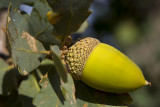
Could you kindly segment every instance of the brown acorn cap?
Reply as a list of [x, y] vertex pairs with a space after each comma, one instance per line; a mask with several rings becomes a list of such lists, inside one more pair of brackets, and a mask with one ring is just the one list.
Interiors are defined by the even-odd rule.
[[87, 59], [90, 54], [96, 45], [100, 43], [100, 41], [94, 38], [88, 37], [87, 38], [81, 39], [81, 40], [77, 42], [69, 48], [68, 52], [65, 58], [66, 63], [68, 67], [69, 71], [73, 77], [75, 79], [80, 80], [80, 78], [82, 74], [83, 69], [85, 65]]

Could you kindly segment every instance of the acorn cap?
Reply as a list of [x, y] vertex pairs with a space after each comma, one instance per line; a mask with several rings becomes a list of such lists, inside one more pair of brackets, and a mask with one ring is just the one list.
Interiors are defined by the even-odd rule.
[[96, 39], [89, 37], [82, 39], [81, 40], [77, 42], [69, 48], [68, 53], [65, 58], [66, 63], [68, 67], [69, 71], [73, 77], [74, 79], [79, 80], [80, 80], [82, 73], [84, 67], [87, 59], [92, 51], [96, 45], [100, 43], [100, 41]]

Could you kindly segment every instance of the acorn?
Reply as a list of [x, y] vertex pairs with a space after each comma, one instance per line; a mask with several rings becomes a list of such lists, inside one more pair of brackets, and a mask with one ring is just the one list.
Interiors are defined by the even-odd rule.
[[94, 38], [88, 37], [77, 42], [68, 49], [68, 53], [65, 57], [65, 61], [68, 67], [69, 71], [73, 77], [73, 78], [77, 80], [81, 80], [85, 83], [91, 87], [105, 92], [120, 93], [125, 93], [136, 90], [137, 89], [145, 85], [149, 85], [152, 83], [147, 82], [144, 77], [142, 72], [138, 66], [131, 60], [125, 55], [115, 48], [107, 44], [102, 43], [98, 40]]

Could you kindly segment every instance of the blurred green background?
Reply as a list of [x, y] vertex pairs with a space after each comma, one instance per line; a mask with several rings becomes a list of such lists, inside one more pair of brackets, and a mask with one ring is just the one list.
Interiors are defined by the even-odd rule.
[[100, 41], [111, 45], [115, 47], [131, 58], [142, 70], [144, 75], [145, 75], [146, 79], [152, 83], [151, 88], [150, 86], [146, 86], [134, 92], [130, 93], [133, 99], [133, 103], [128, 107], [160, 107], [160, 83], [159, 85], [160, 79], [160, 0], [94, 0], [94, 2], [90, 8], [94, 11], [88, 19], [89, 24], [89, 28], [86, 29], [84, 33], [78, 35], [75, 37], [83, 36], [81, 37], [88, 36], [92, 36], [99, 39]]

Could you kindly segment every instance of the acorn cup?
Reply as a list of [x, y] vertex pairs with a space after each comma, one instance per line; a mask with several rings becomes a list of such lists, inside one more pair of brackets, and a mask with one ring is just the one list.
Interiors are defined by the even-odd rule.
[[69, 71], [73, 77], [73, 78], [77, 80], [81, 80], [88, 85], [93, 88], [106, 92], [121, 93], [125, 93], [136, 90], [137, 89], [145, 85], [151, 85], [151, 83], [147, 82], [144, 77], [141, 70], [140, 69], [135, 63], [122, 53], [118, 50], [111, 46], [100, 42], [99, 40], [89, 37], [87, 37], [77, 42], [68, 49], [68, 53], [65, 57], [65, 61], [68, 67]]

